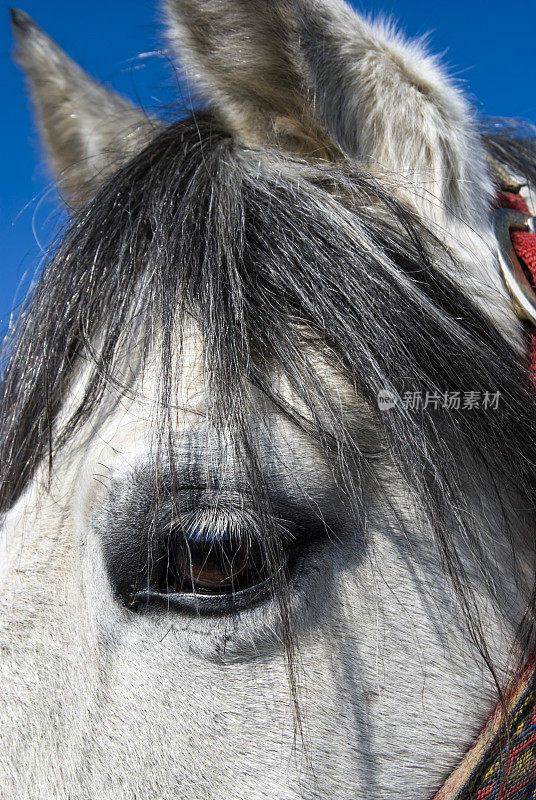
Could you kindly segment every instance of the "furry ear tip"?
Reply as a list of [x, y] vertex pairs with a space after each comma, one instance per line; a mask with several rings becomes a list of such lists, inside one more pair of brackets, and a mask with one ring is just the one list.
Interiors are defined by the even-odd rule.
[[47, 42], [49, 38], [38, 24], [23, 10], [15, 8], [10, 8], [10, 16], [16, 44], [18, 48], [14, 53], [19, 59], [24, 57], [27, 52], [33, 50], [43, 42]]
[[31, 33], [39, 30], [39, 26], [35, 22], [27, 13], [20, 9], [14, 8], [9, 8], [13, 28], [17, 38], [26, 36]]

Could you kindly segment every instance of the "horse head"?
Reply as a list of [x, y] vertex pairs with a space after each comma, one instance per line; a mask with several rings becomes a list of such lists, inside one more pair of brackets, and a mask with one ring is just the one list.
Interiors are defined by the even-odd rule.
[[389, 25], [359, 16], [340, 0], [168, 0], [165, 10], [170, 47], [205, 106], [170, 124], [151, 117], [85, 74], [24, 12], [11, 12], [19, 50], [48, 154], [73, 219], [7, 337], [0, 395], [1, 608], [0, 785], [9, 800], [177, 798], [184, 800], [303, 800], [310, 798], [401, 800], [431, 796], [460, 761], [497, 702], [507, 705], [507, 689], [530, 653], [533, 639], [535, 399], [526, 352], [526, 334], [501, 279], [491, 218], [501, 174], [534, 185], [534, 142], [506, 129], [484, 131], [465, 98], [422, 44], [407, 42]]

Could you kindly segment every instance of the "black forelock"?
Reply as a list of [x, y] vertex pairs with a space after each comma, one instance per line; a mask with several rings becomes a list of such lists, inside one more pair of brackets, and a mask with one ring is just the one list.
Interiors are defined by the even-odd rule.
[[[526, 365], [491, 323], [448, 277], [442, 268], [451, 255], [380, 180], [355, 166], [306, 163], [242, 147], [206, 112], [169, 126], [151, 144], [102, 187], [94, 199], [77, 214], [14, 327], [4, 349], [5, 366], [0, 395], [0, 474], [4, 512], [16, 501], [41, 461], [52, 456], [95, 411], [115, 371], [119, 341], [138, 324], [141, 308], [149, 331], [162, 332], [161, 379], [163, 418], [170, 399], [175, 334], [186, 314], [194, 316], [201, 331], [207, 380], [207, 407], [213, 426], [230, 430], [247, 472], [254, 480], [256, 465], [254, 433], [250, 424], [251, 385], [257, 388], [286, 415], [317, 439], [347, 477], [367, 467], [367, 460], [338, 405], [318, 375], [310, 344], [323, 347], [340, 375], [368, 403], [396, 463], [431, 518], [451, 576], [460, 575], [461, 566], [454, 549], [453, 524], [470, 537], [466, 486], [459, 470], [460, 452], [472, 452], [485, 469], [512, 483], [532, 508], [536, 457], [536, 401]], [[501, 393], [498, 413], [412, 411], [400, 404], [388, 415], [377, 412], [377, 393], [388, 389], [399, 396], [412, 389], [442, 393], [466, 390]], [[85, 396], [64, 429], [52, 433], [76, 364], [82, 357], [96, 362]], [[309, 412], [302, 415], [277, 393], [272, 379], [280, 370]], [[462, 601], [469, 612], [471, 604], [460, 582]]]

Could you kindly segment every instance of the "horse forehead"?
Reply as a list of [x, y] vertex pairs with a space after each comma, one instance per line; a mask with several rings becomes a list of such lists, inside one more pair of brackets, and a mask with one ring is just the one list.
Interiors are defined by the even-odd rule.
[[[148, 352], [144, 354], [144, 332], [140, 330], [132, 340], [120, 344], [120, 353], [113, 381], [108, 385], [101, 405], [91, 423], [89, 434], [108, 447], [130, 446], [134, 443], [143, 446], [154, 437], [155, 424], [162, 415], [162, 379], [163, 375], [162, 336], [156, 331]], [[191, 429], [206, 427], [209, 415], [207, 385], [211, 375], [211, 366], [207, 358], [202, 333], [194, 320], [187, 318], [179, 327], [171, 348], [170, 391], [171, 423], [178, 438]], [[355, 389], [336, 367], [331, 350], [317, 341], [313, 344], [309, 332], [303, 331], [303, 350], [332, 404], [347, 414], [348, 421], [370, 417], [370, 411]], [[248, 385], [245, 411], [253, 425], [263, 430], [265, 439], [279, 438], [305, 446], [305, 439], [258, 389]], [[312, 422], [310, 409], [292, 386], [282, 366], [273, 364], [268, 377], [273, 389], [283, 402]], [[83, 365], [72, 385], [68, 401], [64, 406], [58, 427], [66, 421], [82, 397], [91, 374], [91, 365]], [[87, 441], [87, 429], [82, 436]]]

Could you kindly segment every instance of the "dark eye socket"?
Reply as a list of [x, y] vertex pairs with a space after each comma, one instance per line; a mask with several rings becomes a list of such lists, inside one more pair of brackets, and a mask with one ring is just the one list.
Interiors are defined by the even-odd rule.
[[165, 591], [206, 595], [219, 595], [234, 594], [261, 584], [267, 579], [269, 572], [263, 550], [255, 541], [226, 531], [217, 533], [193, 529], [173, 537], [170, 545], [169, 562]]

